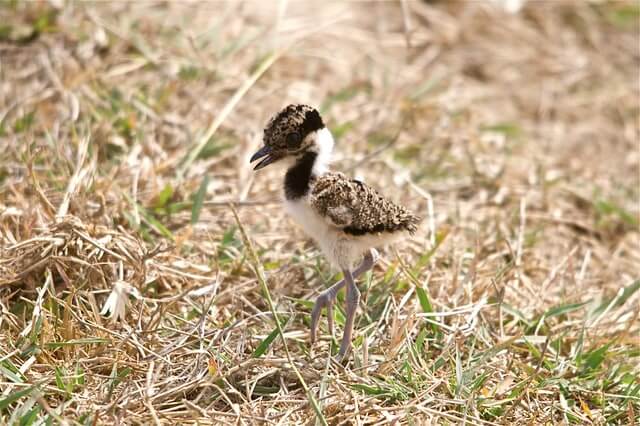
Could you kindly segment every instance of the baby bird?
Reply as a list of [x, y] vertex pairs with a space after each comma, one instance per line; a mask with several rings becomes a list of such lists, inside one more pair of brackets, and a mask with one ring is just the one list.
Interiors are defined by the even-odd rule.
[[346, 285], [346, 316], [344, 330], [337, 361], [343, 360], [351, 346], [356, 311], [359, 305], [360, 293], [355, 283], [357, 277], [372, 268], [378, 257], [375, 247], [382, 246], [416, 231], [419, 218], [405, 208], [386, 199], [374, 189], [364, 183], [328, 169], [334, 144], [332, 134], [325, 126], [318, 110], [306, 105], [289, 105], [271, 119], [264, 130], [264, 146], [252, 156], [250, 162], [260, 160], [253, 169], [258, 170], [279, 161], [287, 164], [287, 170], [284, 179], [284, 207], [289, 214], [320, 247], [323, 253], [332, 264], [340, 268], [344, 276], [342, 280], [319, 295], [312, 310], [310, 333], [311, 344], [315, 342], [318, 322], [322, 309], [326, 306], [329, 331], [333, 336], [333, 305], [338, 291]]

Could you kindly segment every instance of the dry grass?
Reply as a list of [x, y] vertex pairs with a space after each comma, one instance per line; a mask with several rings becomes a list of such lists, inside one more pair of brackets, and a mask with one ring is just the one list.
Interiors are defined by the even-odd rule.
[[[0, 15], [0, 423], [135, 424], [163, 423], [234, 424], [425, 424], [632, 424], [640, 416], [639, 222], [640, 55], [638, 48], [640, 9], [637, 2], [529, 1], [518, 15], [509, 15], [490, 3], [453, 1], [356, 3], [278, 2], [268, 7], [253, 3], [82, 3], [3, 1]], [[271, 114], [291, 101], [318, 104], [338, 140], [336, 168], [358, 175], [426, 217], [416, 238], [383, 253], [382, 262], [359, 284], [364, 295], [353, 356], [344, 368], [328, 361], [336, 342], [326, 336], [312, 349], [308, 343], [309, 313], [314, 297], [337, 278], [316, 249], [284, 216], [278, 204], [280, 179], [276, 169], [254, 176], [246, 160], [260, 142], [262, 126]], [[284, 346], [256, 274], [263, 268], [288, 350]], [[100, 313], [112, 290], [130, 303], [110, 319]], [[240, 231], [245, 230], [260, 259], [254, 262]], [[240, 227], [236, 223], [228, 202], [236, 203]], [[316, 399], [323, 416], [315, 416], [310, 398]]]

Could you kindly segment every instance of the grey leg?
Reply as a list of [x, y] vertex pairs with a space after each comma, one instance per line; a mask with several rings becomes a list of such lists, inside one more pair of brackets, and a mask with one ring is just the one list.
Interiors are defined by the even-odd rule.
[[335, 299], [335, 297], [338, 292], [344, 285], [344, 280], [341, 281], [320, 294], [317, 298], [313, 308], [311, 316], [310, 337], [311, 343], [315, 343], [318, 322], [321, 314], [322, 308], [327, 307], [328, 325], [330, 334], [333, 335], [333, 306]]
[[[322, 308], [326, 307], [328, 324], [330, 334], [333, 335], [333, 303], [334, 305], [336, 295], [341, 288], [345, 286], [346, 282], [346, 273], [345, 278], [319, 295], [315, 303], [311, 316], [310, 337], [311, 343], [315, 343], [318, 322], [321, 314]], [[363, 273], [371, 269], [379, 257], [378, 253], [375, 249], [371, 249], [368, 253], [366, 253], [362, 262], [358, 268], [355, 269], [351, 275], [353, 280]]]
[[343, 336], [340, 348], [337, 358], [338, 362], [342, 361], [350, 348], [352, 339], [356, 313], [360, 299], [360, 292], [357, 287], [350, 271], [346, 270], [344, 272], [347, 289], [346, 300], [346, 316]]

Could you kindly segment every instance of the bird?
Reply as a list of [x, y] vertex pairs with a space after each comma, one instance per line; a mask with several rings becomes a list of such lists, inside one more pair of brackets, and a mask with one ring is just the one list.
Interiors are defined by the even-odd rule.
[[326, 308], [329, 333], [333, 335], [333, 308], [337, 293], [346, 286], [345, 323], [337, 360], [342, 361], [351, 349], [355, 318], [360, 299], [360, 293], [355, 282], [356, 278], [372, 268], [380, 256], [376, 249], [415, 233], [421, 219], [406, 208], [382, 196], [377, 190], [360, 180], [350, 178], [343, 173], [331, 171], [329, 167], [334, 147], [334, 139], [317, 109], [306, 104], [291, 104], [282, 109], [269, 120], [264, 130], [263, 145], [250, 159], [250, 164], [258, 161], [254, 167], [255, 172], [277, 162], [287, 165], [283, 180], [284, 198], [284, 209], [316, 243], [330, 263], [341, 270], [344, 278], [320, 294], [317, 298], [311, 313], [310, 338], [312, 346], [316, 341], [318, 324], [322, 309]]

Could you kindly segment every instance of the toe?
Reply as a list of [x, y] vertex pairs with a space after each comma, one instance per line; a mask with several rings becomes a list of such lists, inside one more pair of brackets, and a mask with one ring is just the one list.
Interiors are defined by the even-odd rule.
[[333, 338], [334, 334], [334, 318], [333, 303], [329, 303], [327, 306], [327, 317], [328, 329], [329, 333]]
[[316, 341], [317, 333], [317, 328], [320, 315], [322, 307], [320, 306], [316, 303], [316, 304], [313, 309], [311, 314], [310, 335], [310, 340], [312, 344]]

